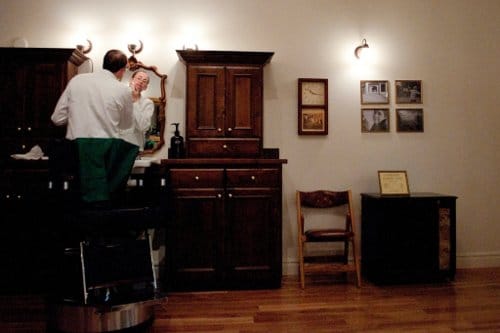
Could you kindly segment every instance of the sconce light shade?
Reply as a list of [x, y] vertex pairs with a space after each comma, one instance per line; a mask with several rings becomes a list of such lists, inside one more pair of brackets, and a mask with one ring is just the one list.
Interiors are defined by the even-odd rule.
[[361, 58], [362, 50], [366, 48], [369, 48], [369, 46], [366, 41], [366, 39], [363, 39], [361, 45], [355, 48], [354, 53], [357, 59], [359, 59]]
[[76, 48], [81, 52], [84, 54], [85, 54], [89, 53], [92, 49], [92, 42], [88, 39], [86, 40], [88, 44], [89, 45], [85, 46], [80, 44], [76, 45]]
[[193, 44], [188, 46], [184, 45], [183, 46], [183, 50], [188, 51], [198, 51], [198, 46], [197, 44]]
[[143, 48], [143, 43], [140, 39], [139, 42], [139, 47], [135, 44], [128, 44], [128, 49], [132, 54], [128, 59], [128, 63], [130, 71], [131, 70], [136, 70], [138, 65], [140, 64], [135, 55], [141, 52]]
[[143, 47], [143, 43], [140, 39], [139, 41], [139, 46], [138, 48], [137, 44], [128, 44], [128, 49], [132, 54], [134, 56], [142, 51]]

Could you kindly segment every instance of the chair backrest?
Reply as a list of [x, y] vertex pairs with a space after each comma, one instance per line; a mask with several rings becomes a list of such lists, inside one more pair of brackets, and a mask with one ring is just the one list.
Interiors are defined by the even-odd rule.
[[346, 206], [345, 219], [345, 229], [349, 231], [353, 231], [353, 227], [352, 223], [353, 219], [352, 199], [352, 195], [350, 190], [339, 191], [322, 190], [310, 191], [309, 192], [301, 191], [296, 191], [297, 217], [299, 224], [299, 233], [304, 233], [304, 216], [303, 207], [316, 208], [332, 208], [342, 206]]

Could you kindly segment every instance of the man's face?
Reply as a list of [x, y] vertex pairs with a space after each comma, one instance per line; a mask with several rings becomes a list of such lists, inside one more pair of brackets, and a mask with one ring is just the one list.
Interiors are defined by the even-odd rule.
[[147, 74], [142, 72], [138, 72], [132, 79], [131, 81], [131, 85], [133, 89], [140, 92], [146, 90], [148, 86], [149, 80], [149, 78]]

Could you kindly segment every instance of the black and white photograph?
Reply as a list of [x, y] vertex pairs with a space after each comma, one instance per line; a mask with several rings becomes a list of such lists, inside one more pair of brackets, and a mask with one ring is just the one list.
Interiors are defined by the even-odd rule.
[[387, 80], [372, 81], [362, 80], [360, 82], [361, 104], [389, 104], [389, 84]]
[[423, 109], [396, 109], [396, 128], [397, 132], [423, 132], [424, 128]]
[[396, 104], [422, 104], [422, 84], [421, 80], [395, 80], [396, 100]]
[[389, 118], [389, 109], [361, 109], [361, 132], [389, 132], [390, 119]]

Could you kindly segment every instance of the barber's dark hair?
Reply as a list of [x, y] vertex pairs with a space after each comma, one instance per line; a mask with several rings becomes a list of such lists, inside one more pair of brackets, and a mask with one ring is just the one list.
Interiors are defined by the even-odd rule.
[[109, 70], [113, 73], [115, 73], [122, 69], [122, 68], [126, 67], [128, 61], [126, 56], [122, 51], [114, 49], [112, 49], [107, 52], [104, 57], [103, 62], [103, 69]]

